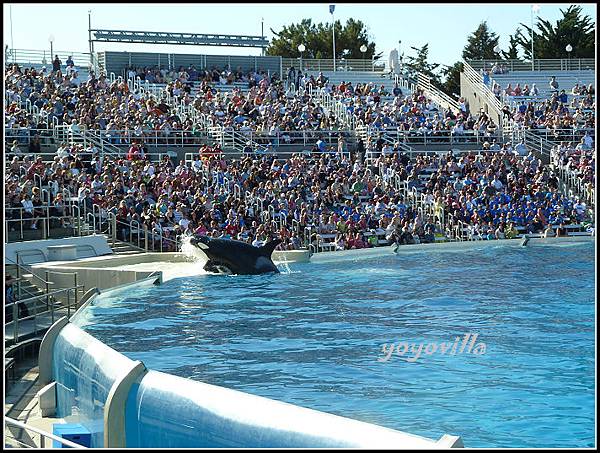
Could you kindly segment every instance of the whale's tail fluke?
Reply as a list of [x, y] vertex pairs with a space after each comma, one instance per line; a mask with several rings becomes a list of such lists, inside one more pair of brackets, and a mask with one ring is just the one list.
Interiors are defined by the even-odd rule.
[[260, 254], [269, 258], [271, 257], [272, 253], [274, 250], [282, 241], [281, 239], [275, 239], [273, 240], [268, 242], [264, 245], [260, 247]]

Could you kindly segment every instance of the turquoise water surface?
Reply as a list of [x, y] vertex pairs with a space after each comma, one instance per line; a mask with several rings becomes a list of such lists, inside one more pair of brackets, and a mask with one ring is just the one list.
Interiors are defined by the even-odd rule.
[[[148, 368], [239, 390], [435, 439], [446, 433], [461, 436], [466, 447], [594, 447], [595, 403], [594, 353], [595, 349], [594, 241], [578, 242], [557, 242], [549, 246], [483, 245], [461, 250], [432, 246], [401, 254], [331, 262], [289, 265], [280, 275], [238, 276], [201, 275], [170, 280], [160, 286], [115, 292], [98, 297], [78, 322], [88, 333], [132, 359], [143, 361]], [[459, 349], [465, 334], [475, 335], [480, 354]], [[459, 336], [458, 348], [439, 350], [441, 343], [454, 344]], [[393, 344], [396, 348], [390, 357], [383, 352]]]

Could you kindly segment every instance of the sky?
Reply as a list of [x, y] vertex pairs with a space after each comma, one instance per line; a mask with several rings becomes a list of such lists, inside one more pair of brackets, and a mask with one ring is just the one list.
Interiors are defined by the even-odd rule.
[[[315, 23], [332, 21], [328, 3], [246, 3], [242, 4], [166, 3], [102, 3], [48, 4], [4, 3], [4, 44], [17, 49], [50, 50], [49, 36], [54, 36], [53, 48], [63, 58], [63, 52], [88, 52], [88, 11], [91, 10], [92, 28], [171, 32], [261, 35], [261, 19], [264, 19], [264, 34], [270, 40], [274, 36], [270, 29], [279, 32], [284, 26], [299, 22], [302, 18], [311, 18]], [[459, 61], [468, 37], [482, 21], [487, 21], [489, 28], [500, 37], [500, 47], [507, 50], [509, 34], [513, 34], [520, 23], [531, 24], [531, 3], [516, 4], [465, 4], [335, 3], [335, 19], [345, 23], [348, 18], [361, 19], [366, 25], [371, 39], [376, 45], [376, 52], [382, 52], [386, 61], [391, 49], [400, 47], [400, 54], [411, 55], [416, 53], [409, 47], [420, 47], [429, 42], [429, 61], [449, 65]], [[225, 47], [201, 47], [108, 43], [95, 43], [95, 50], [189, 53], [227, 55], [260, 55], [261, 49]], [[570, 4], [540, 4], [539, 16], [554, 23], [562, 16], [560, 9], [566, 10]], [[596, 3], [580, 3], [584, 13], [596, 23]]]

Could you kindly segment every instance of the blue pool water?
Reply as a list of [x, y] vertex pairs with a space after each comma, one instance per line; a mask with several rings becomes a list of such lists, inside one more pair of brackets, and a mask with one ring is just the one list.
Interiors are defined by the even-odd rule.
[[[447, 250], [434, 246], [414, 252], [332, 262], [288, 265], [290, 271], [279, 275], [241, 276], [201, 275], [170, 280], [160, 286], [117, 292], [97, 298], [78, 323], [90, 334], [134, 360], [142, 360], [148, 368], [328, 412], [435, 439], [446, 433], [461, 436], [466, 447], [594, 447], [594, 351], [595, 347], [594, 242], [560, 243], [549, 246], [484, 245], [466, 250]], [[383, 345], [449, 343], [469, 333], [478, 335], [476, 342], [486, 344], [482, 354], [437, 351], [414, 359], [415, 354], [397, 355], [397, 351], [384, 362]]]

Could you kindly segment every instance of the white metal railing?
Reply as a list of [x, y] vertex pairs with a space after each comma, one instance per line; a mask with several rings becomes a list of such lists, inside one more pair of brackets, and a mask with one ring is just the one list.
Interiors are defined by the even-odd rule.
[[[310, 71], [334, 71], [333, 59], [321, 59], [299, 58], [281, 58], [281, 67], [286, 70], [287, 75], [287, 68], [294, 67], [299, 69], [303, 72]], [[385, 71], [385, 62], [371, 59], [336, 59], [336, 71], [353, 71], [376, 72], [381, 72]]]
[[582, 178], [580, 172], [574, 170], [565, 164], [561, 164], [560, 155], [555, 150], [551, 150], [551, 164], [557, 172], [560, 180], [565, 187], [563, 191], [567, 196], [578, 196], [584, 200], [592, 206], [595, 206], [595, 189], [593, 181], [587, 181]]
[[[537, 71], [558, 70], [595, 70], [595, 58], [574, 58], [572, 59], [535, 59], [533, 70]], [[532, 66], [531, 61], [515, 60], [469, 60], [468, 63], [474, 69], [479, 70], [484, 68], [489, 69], [495, 64], [505, 66], [510, 72], [521, 71], [532, 71]]]
[[[24, 232], [26, 223], [31, 223], [34, 221], [42, 225], [38, 229], [41, 233], [42, 239], [46, 239], [50, 237], [51, 224], [53, 221], [64, 223], [68, 222], [70, 228], [80, 234], [81, 226], [79, 209], [78, 205], [68, 206], [64, 208], [71, 211], [71, 215], [51, 215], [50, 210], [56, 208], [49, 204], [33, 209], [44, 211], [44, 214], [40, 215], [35, 214], [32, 218], [24, 216], [25, 208], [15, 208], [5, 207], [5, 214], [4, 219], [6, 236], [5, 238], [7, 242], [11, 242], [15, 240], [10, 239], [10, 232], [14, 231], [16, 224], [19, 232], [18, 240], [22, 241], [25, 237]], [[18, 212], [18, 217], [15, 218], [14, 212]]]
[[443, 108], [449, 110], [460, 111], [459, 103], [453, 99], [445, 93], [440, 90], [431, 83], [431, 79], [427, 76], [419, 72], [417, 75], [417, 87], [422, 88], [426, 96], [427, 96]]
[[[519, 106], [521, 102], [525, 102], [527, 104], [532, 103], [535, 105], [541, 104], [550, 100], [550, 96], [546, 93], [547, 94], [540, 94], [535, 96], [527, 95], [510, 95], [506, 94], [505, 89], [502, 89], [501, 94], [501, 100], [512, 109]], [[577, 95], [567, 94], [569, 101], [580, 99], [584, 99], [588, 96], [584, 95]]]
[[[45, 431], [9, 417], [4, 416], [5, 432], [5, 446], [12, 446], [10, 442], [15, 442], [17, 447], [32, 448], [51, 448], [53, 445], [46, 445], [46, 440], [59, 443], [64, 447], [81, 449], [82, 448], [87, 448], [83, 446]], [[14, 433], [13, 430], [26, 430], [29, 434], [29, 438], [33, 439], [39, 436], [39, 445], [30, 445], [19, 438], [20, 436]]]
[[59, 58], [62, 62], [61, 68], [66, 67], [66, 61], [68, 56], [72, 56], [73, 61], [76, 67], [80, 67], [89, 68], [91, 61], [89, 53], [59, 50], [54, 50], [54, 55], [50, 55], [50, 50], [13, 49], [7, 49], [10, 51], [5, 56], [5, 61], [13, 63], [26, 64], [32, 64], [45, 65], [49, 66], [50, 71], [52, 68], [52, 64], [55, 55], [59, 55]]
[[484, 99], [487, 103], [494, 111], [498, 119], [498, 123], [501, 128], [503, 126], [502, 107], [500, 102], [489, 88], [483, 81], [482, 75], [478, 72], [465, 61], [463, 63], [463, 73], [467, 81], [479, 96]]

